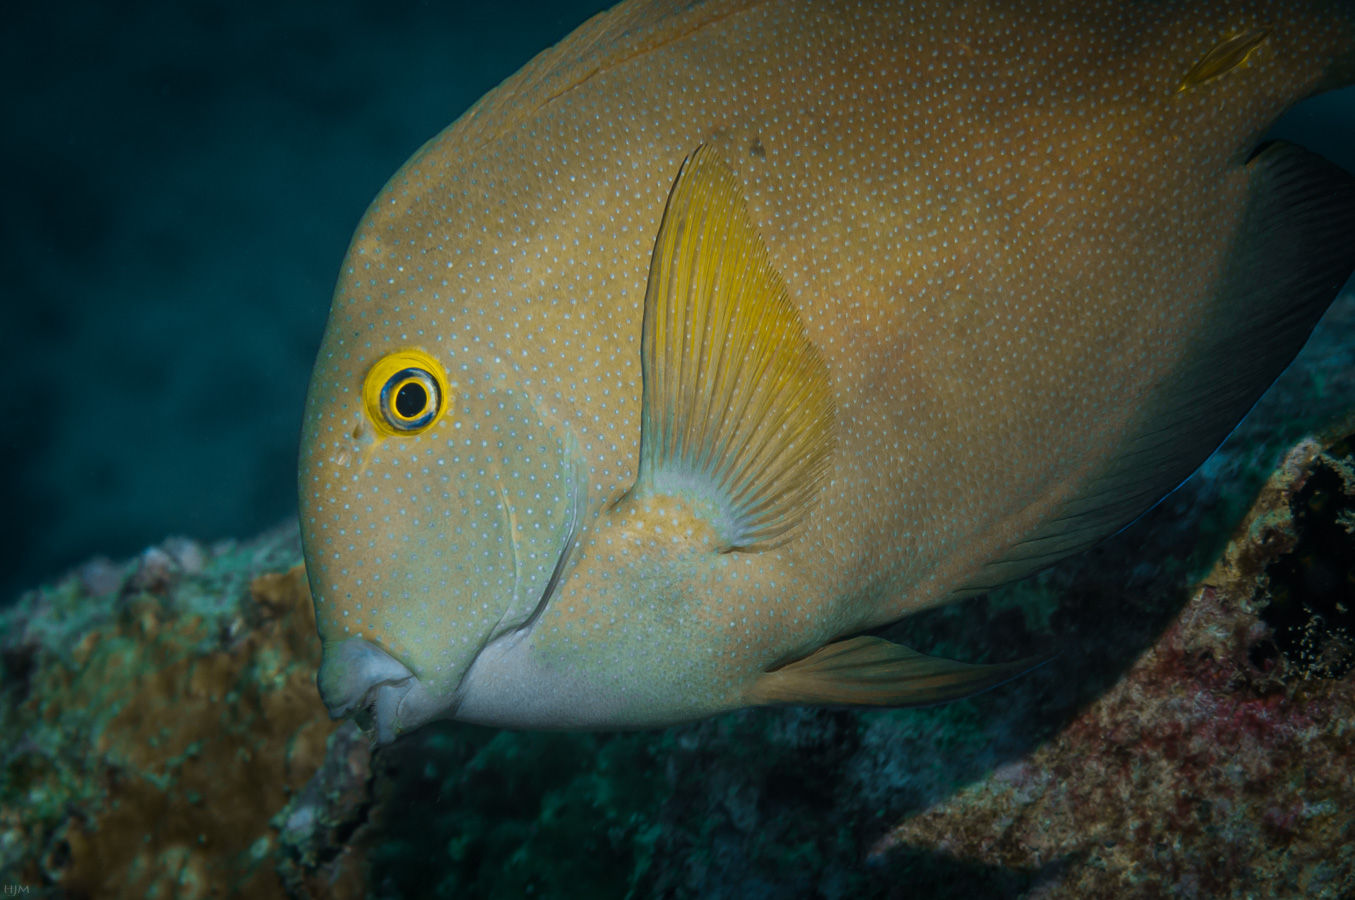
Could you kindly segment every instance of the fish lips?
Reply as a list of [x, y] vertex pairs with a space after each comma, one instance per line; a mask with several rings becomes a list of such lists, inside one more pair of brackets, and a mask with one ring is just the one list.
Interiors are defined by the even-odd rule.
[[318, 690], [333, 720], [351, 716], [363, 730], [374, 735], [378, 745], [390, 744], [399, 735], [436, 719], [456, 717], [457, 693], [434, 694], [409, 668], [372, 643], [360, 637], [325, 645], [317, 680]]
[[455, 719], [462, 699], [465, 676], [487, 644], [497, 646], [507, 641], [514, 643], [529, 632], [556, 592], [572, 558], [586, 495], [586, 485], [572, 490], [564, 534], [556, 564], [542, 592], [515, 614], [511, 603], [499, 625], [462, 668], [454, 691], [431, 690], [409, 667], [372, 642], [360, 637], [324, 643], [316, 684], [332, 720], [352, 716], [362, 730], [374, 734], [378, 746], [387, 744], [403, 733], [437, 719]]

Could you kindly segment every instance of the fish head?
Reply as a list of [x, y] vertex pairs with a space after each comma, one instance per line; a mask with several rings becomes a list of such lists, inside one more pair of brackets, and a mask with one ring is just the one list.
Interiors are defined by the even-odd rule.
[[455, 716], [457, 687], [471, 662], [484, 645], [529, 624], [539, 613], [562, 564], [586, 485], [574, 476], [576, 464], [568, 429], [545, 418], [512, 380], [512, 347], [455, 327], [465, 311], [389, 288], [379, 271], [393, 262], [380, 244], [359, 233], [345, 265], [308, 393], [299, 467], [301, 535], [324, 655], [317, 684], [332, 717], [355, 716], [384, 742], [427, 721]]
[[[502, 304], [474, 288], [424, 289], [424, 243], [403, 244], [391, 237], [428, 210], [377, 202], [358, 230], [342, 272], [308, 393], [298, 482], [303, 544], [323, 653], [317, 684], [332, 717], [354, 716], [383, 743], [434, 719], [450, 718], [508, 727], [643, 727], [696, 718], [741, 705], [740, 678], [785, 655], [784, 643], [818, 645], [823, 635], [794, 636], [797, 616], [781, 617], [774, 608], [797, 605], [780, 545], [803, 534], [833, 448], [833, 413], [826, 369], [751, 223], [735, 174], [712, 152], [674, 188], [652, 254], [642, 334], [631, 365], [641, 371], [645, 397], [626, 396], [630, 380], [602, 387], [604, 405], [592, 410], [551, 389], [542, 368], [586, 366], [624, 353], [627, 345], [571, 347], [570, 307], [549, 291]], [[601, 413], [609, 413], [606, 458], [592, 431]], [[503, 252], [503, 282], [530, 283]], [[749, 615], [728, 616], [729, 600], [746, 596]], [[486, 254], [471, 234], [461, 254]], [[703, 296], [691, 311], [671, 298]], [[713, 266], [707, 257], [721, 246], [725, 262]], [[655, 639], [682, 634], [690, 645]]]

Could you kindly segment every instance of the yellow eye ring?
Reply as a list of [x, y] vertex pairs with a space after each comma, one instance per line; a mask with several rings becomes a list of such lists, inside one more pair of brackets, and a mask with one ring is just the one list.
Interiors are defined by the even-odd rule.
[[433, 427], [445, 412], [451, 400], [451, 388], [444, 369], [434, 357], [420, 349], [409, 348], [391, 352], [380, 359], [368, 370], [363, 383], [364, 410], [377, 431], [384, 436], [409, 436], [419, 434]]

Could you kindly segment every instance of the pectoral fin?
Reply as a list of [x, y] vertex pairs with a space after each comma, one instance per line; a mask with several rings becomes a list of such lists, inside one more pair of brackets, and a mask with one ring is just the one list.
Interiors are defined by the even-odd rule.
[[643, 388], [640, 460], [635, 495], [689, 495], [719, 511], [713, 524], [728, 549], [751, 551], [771, 546], [804, 519], [825, 476], [834, 440], [834, 406], [825, 363], [810, 339], [745, 205], [737, 176], [705, 145], [686, 160], [672, 189], [655, 245], [645, 300], [641, 350]]
[[750, 702], [758, 704], [784, 704], [900, 707], [930, 705], [971, 696], [1019, 676], [1049, 661], [1048, 656], [990, 665], [975, 665], [929, 656], [876, 637], [863, 636], [826, 645], [805, 658], [768, 673], [752, 688]]

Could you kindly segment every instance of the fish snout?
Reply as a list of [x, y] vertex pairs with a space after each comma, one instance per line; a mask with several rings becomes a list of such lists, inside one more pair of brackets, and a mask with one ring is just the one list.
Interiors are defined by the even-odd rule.
[[378, 745], [388, 744], [401, 734], [435, 719], [449, 717], [454, 713], [455, 701], [452, 697], [434, 695], [405, 665], [371, 642], [360, 638], [325, 644], [316, 684], [333, 720], [351, 716], [364, 731], [375, 735]]

